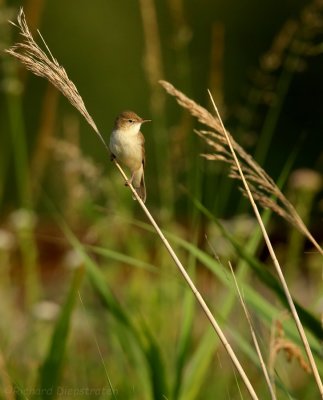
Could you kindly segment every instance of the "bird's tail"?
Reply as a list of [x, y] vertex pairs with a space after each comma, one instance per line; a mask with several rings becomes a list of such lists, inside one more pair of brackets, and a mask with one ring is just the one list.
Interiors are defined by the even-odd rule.
[[[141, 170], [137, 171], [140, 173], [136, 173], [134, 174], [132, 183], [134, 188], [141, 199], [144, 203], [146, 200], [146, 188], [145, 186], [144, 171], [142, 166]], [[135, 199], [136, 199], [134, 195], [133, 197]]]

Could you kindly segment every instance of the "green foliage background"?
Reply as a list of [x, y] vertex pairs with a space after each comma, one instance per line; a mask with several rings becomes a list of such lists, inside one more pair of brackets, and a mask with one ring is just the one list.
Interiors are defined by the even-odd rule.
[[[2, 398], [57, 398], [184, 399], [235, 398], [241, 389], [243, 399], [248, 397], [244, 388], [207, 323], [155, 235], [145, 223], [144, 217], [122, 182], [95, 134], [71, 105], [46, 82], [28, 73], [3, 51], [19, 39], [17, 32], [7, 21], [14, 20], [20, 6], [24, 7], [27, 21], [39, 43], [38, 28], [53, 55], [65, 69], [77, 88], [104, 138], [108, 140], [115, 116], [125, 108], [153, 121], [142, 128], [146, 138], [148, 207], [165, 229], [188, 270], [233, 343], [261, 399], [269, 397], [227, 267], [227, 260], [232, 261], [254, 319], [266, 359], [272, 348], [270, 333], [276, 318], [283, 322], [286, 339], [300, 345], [293, 322], [283, 315], [285, 304], [251, 213], [222, 165], [202, 159], [199, 153], [211, 151], [194, 133], [194, 128], [202, 128], [158, 84], [158, 79], [166, 79], [198, 103], [211, 110], [206, 89], [210, 88], [229, 129], [236, 139], [283, 188], [317, 239], [322, 242], [323, 96], [322, 65], [323, 7], [319, 1], [244, 1], [178, 0], [72, 1], [52, 0], [2, 1], [0, 5], [1, 90], [0, 95], [0, 292], [2, 321], [0, 325], [0, 388]], [[322, 329], [319, 317], [322, 312], [321, 258], [304, 238], [285, 222], [267, 212], [266, 218], [277, 253], [283, 264], [319, 367], [322, 373]], [[275, 363], [278, 398], [314, 399], [318, 392], [312, 376], [306, 374], [294, 357], [290, 364], [281, 353]], [[296, 28], [295, 40], [288, 41], [288, 33], [280, 33], [287, 22]], [[305, 181], [299, 182], [295, 170], [306, 169]], [[318, 184], [310, 190], [303, 189], [311, 178]], [[280, 53], [278, 39], [288, 42]]]

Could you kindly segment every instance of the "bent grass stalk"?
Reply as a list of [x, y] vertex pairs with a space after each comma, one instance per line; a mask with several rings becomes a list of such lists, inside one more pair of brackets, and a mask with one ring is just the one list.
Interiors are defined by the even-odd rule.
[[252, 323], [250, 314], [248, 310], [242, 293], [239, 287], [233, 268], [231, 262], [229, 262], [229, 266], [239, 298], [241, 304], [248, 323], [253, 342], [258, 356], [263, 373], [270, 393], [272, 400], [277, 400], [276, 395], [265, 364], [260, 348], [256, 334]]
[[[86, 109], [83, 100], [79, 94], [76, 87], [73, 82], [69, 79], [65, 70], [52, 55], [45, 42], [44, 42], [51, 59], [49, 59], [47, 55], [37, 44], [34, 40], [27, 25], [22, 7], [17, 17], [18, 25], [12, 24], [17, 26], [24, 40], [17, 43], [5, 52], [16, 58], [29, 70], [36, 75], [44, 78], [51, 82], [70, 102], [83, 116], [95, 132], [108, 152], [109, 149], [92, 118]], [[191, 279], [174, 251], [145, 205], [139, 197], [131, 184], [128, 184], [130, 189], [156, 231], [197, 300], [208, 319], [221, 341], [228, 354], [244, 382], [249, 393], [252, 399], [257, 400], [258, 398], [244, 370], [221, 329], [201, 295]], [[128, 178], [117, 161], [113, 161], [126, 183]]]
[[[299, 230], [304, 235], [309, 239], [321, 255], [323, 255], [323, 249], [312, 235], [293, 206], [288, 200], [277, 186], [273, 180], [260, 166], [233, 138], [227, 130], [226, 135], [229, 136], [232, 147], [236, 153], [240, 158], [240, 167], [248, 181], [249, 188], [253, 194], [253, 198], [264, 208], [269, 208]], [[229, 177], [241, 181], [242, 180], [237, 168], [234, 158], [228, 146], [227, 140], [220, 123], [211, 113], [188, 97], [168, 82], [161, 80], [159, 82], [170, 95], [175, 97], [179, 105], [187, 110], [203, 124], [212, 129], [212, 131], [195, 131], [199, 136], [203, 138], [206, 142], [215, 151], [211, 154], [202, 154], [206, 159], [225, 162], [230, 168], [230, 172]], [[243, 193], [247, 196], [247, 192], [242, 184]]]
[[312, 353], [304, 330], [300, 320], [286, 281], [267, 232], [256, 204], [246, 179], [239, 162], [238, 158], [231, 142], [231, 138], [225, 128], [218, 110], [214, 102], [211, 92], [208, 91], [212, 103], [224, 135], [226, 139], [238, 171], [245, 190], [247, 194], [261, 230], [266, 244], [284, 291], [292, 314], [294, 319], [302, 341], [316, 382], [322, 398], [323, 398], [323, 385]]
[[[132, 185], [129, 186], [132, 192], [140, 204], [143, 210], [159, 236], [181, 273], [197, 300], [212, 326], [213, 327], [222, 343], [244, 382], [252, 398], [257, 399], [258, 398], [250, 382], [234, 352], [232, 348], [210, 310], [203, 298], [188, 274], [169, 243], [152, 216]], [[120, 165], [115, 161], [114, 161], [121, 174], [126, 182], [128, 181], [127, 177]]]

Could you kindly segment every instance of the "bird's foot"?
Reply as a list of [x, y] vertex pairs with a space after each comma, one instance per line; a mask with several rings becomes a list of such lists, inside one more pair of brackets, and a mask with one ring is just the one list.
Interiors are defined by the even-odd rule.
[[130, 179], [129, 179], [125, 182], [125, 186], [128, 186], [132, 184], [134, 178], [134, 174], [133, 173]]
[[116, 156], [115, 155], [111, 153], [110, 156], [110, 161], [114, 161], [116, 158]]

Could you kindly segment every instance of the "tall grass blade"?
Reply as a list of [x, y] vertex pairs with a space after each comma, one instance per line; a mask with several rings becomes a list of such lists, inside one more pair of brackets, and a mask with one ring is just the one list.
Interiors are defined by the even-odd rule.
[[131, 334], [141, 352], [145, 357], [151, 379], [150, 382], [154, 400], [164, 399], [165, 394], [168, 393], [165, 375], [165, 370], [161, 352], [157, 343], [148, 328], [144, 324], [141, 330], [134, 324], [125, 307], [122, 307], [110, 290], [100, 270], [88, 255], [82, 245], [69, 229], [65, 222], [60, 219], [60, 226], [63, 231], [70, 242], [83, 257], [86, 271], [90, 281], [95, 291], [99, 296], [103, 304], [118, 322], [122, 324], [125, 329]]
[[192, 400], [196, 399], [201, 388], [201, 387], [205, 381], [207, 373], [209, 370], [210, 364], [214, 357], [214, 353], [217, 347], [220, 343], [218, 339], [214, 335], [210, 329], [208, 329], [203, 336], [199, 341], [199, 345], [187, 367], [187, 374], [183, 383], [179, 399], [182, 400]]
[[69, 228], [63, 219], [56, 213], [56, 217], [60, 227], [71, 245], [81, 254], [85, 267], [87, 275], [94, 289], [104, 305], [114, 317], [118, 321], [131, 331], [136, 338], [141, 343], [140, 336], [125, 308], [121, 306], [109, 288], [104, 278], [102, 273], [95, 263], [87, 253], [83, 245], [79, 241]]
[[[290, 310], [294, 320], [305, 350], [317, 385], [322, 398], [323, 396], [323, 384], [306, 335], [303, 326], [301, 322], [287, 283], [279, 262], [277, 258], [270, 239], [261, 217], [261, 216], [255, 201], [256, 195], [252, 194], [250, 182], [252, 178], [246, 169], [243, 173], [242, 165], [239, 161], [231, 139], [223, 124], [221, 117], [212, 97], [211, 92], [208, 91], [212, 103], [218, 119], [221, 125], [222, 131], [225, 137], [236, 168], [236, 173], [240, 178], [243, 185], [243, 189], [247, 195], [262, 232], [266, 245], [285, 295]], [[301, 220], [306, 230], [307, 228], [293, 207], [297, 217]], [[321, 254], [323, 254], [321, 247], [317, 244], [319, 249], [321, 250]]]
[[[226, 286], [233, 289], [233, 283], [229, 280], [226, 272], [220, 264], [211, 256], [191, 243], [169, 232], [165, 232], [168, 238], [173, 242], [195, 256], [199, 262], [215, 274], [220, 281]], [[272, 319], [279, 313], [279, 309], [275, 307], [262, 296], [255, 291], [252, 287], [246, 287], [244, 292], [247, 303], [251, 304], [254, 309], [260, 311], [262, 308], [264, 312], [262, 315], [265, 319], [271, 323]], [[320, 341], [323, 336], [323, 329], [321, 326], [320, 321], [316, 318], [308, 311], [296, 302], [294, 301], [305, 326], [310, 330], [315, 337]], [[266, 270], [266, 266], [255, 259], [249, 256], [242, 250], [242, 246], [240, 246], [242, 255], [246, 256], [245, 260], [249, 262], [250, 261], [261, 269]], [[137, 226], [147, 230], [148, 231], [154, 231], [148, 224], [137, 221], [131, 221]], [[297, 334], [294, 328], [288, 327], [288, 333], [293, 339], [297, 341]], [[318, 344], [315, 340], [311, 340], [311, 346], [319, 354], [319, 349]], [[273, 278], [276, 286], [276, 281], [273, 275], [266, 271], [270, 274], [268, 275], [269, 283]]]
[[[309, 239], [319, 252], [323, 255], [323, 250], [319, 244], [312, 235], [302, 220], [293, 206], [280, 190], [271, 177], [266, 172], [233, 138], [228, 131], [223, 129], [219, 115], [213, 117], [207, 110], [196, 103], [174, 87], [173, 85], [166, 81], [160, 81], [160, 83], [170, 95], [175, 97], [180, 106], [184, 107], [203, 124], [211, 128], [211, 131], [195, 131], [199, 136], [205, 140], [212, 150], [212, 153], [202, 155], [207, 159], [213, 161], [221, 161], [227, 164], [230, 168], [229, 177], [240, 181], [242, 191], [247, 197], [248, 191], [244, 183], [244, 177], [247, 177], [249, 184], [248, 188], [254, 199], [264, 208], [271, 208], [274, 212], [282, 217], [288, 222], [293, 225], [303, 234]], [[241, 160], [238, 165], [236, 161], [238, 161], [237, 154]], [[244, 175], [239, 174], [241, 169]]]
[[8, 175], [9, 158], [10, 150], [11, 149], [6, 149], [6, 151], [4, 151], [4, 146], [1, 150], [0, 161], [0, 210], [3, 203], [6, 183], [6, 179]]
[[74, 273], [70, 289], [55, 327], [51, 342], [50, 348], [48, 353], [40, 370], [40, 394], [39, 398], [44, 399], [55, 399], [57, 396], [57, 390], [59, 385], [62, 369], [69, 330], [72, 314], [78, 295], [82, 281], [83, 275], [83, 268], [77, 268]]
[[[94, 130], [102, 142], [106, 150], [109, 152], [108, 146], [96, 126], [92, 118], [87, 111], [83, 101], [72, 81], [68, 77], [64, 68], [60, 66], [50, 53], [51, 59], [44, 53], [34, 40], [30, 32], [24, 16], [23, 8], [21, 9], [18, 18], [18, 25], [20, 32], [24, 39], [22, 43], [17, 43], [12, 47], [5, 51], [18, 59], [30, 70], [35, 74], [45, 78], [58, 88], [81, 113]], [[251, 384], [249, 379], [225, 336], [200, 293], [187, 273], [186, 270], [182, 264], [149, 211], [138, 195], [130, 182], [128, 186], [134, 195], [152, 225], [155, 229], [182, 276], [194, 294], [202, 309], [216, 333], [220, 338], [228, 355], [236, 367], [246, 386], [252, 398], [257, 400], [257, 396]], [[116, 160], [113, 161], [126, 182], [129, 182], [125, 173]]]
[[94, 253], [99, 255], [107, 259], [112, 260], [138, 268], [146, 270], [151, 272], [155, 272], [161, 273], [154, 265], [136, 258], [129, 256], [125, 254], [108, 248], [104, 248], [99, 246], [90, 246], [89, 249]]
[[[267, 269], [267, 267], [251, 254], [245, 250], [245, 246], [241, 245], [224, 227], [219, 220], [214, 217], [201, 203], [198, 199], [190, 197], [195, 205], [207, 218], [215, 223], [220, 230], [224, 237], [228, 239], [233, 246], [237, 253], [247, 264], [264, 284], [274, 292], [282, 303], [282, 304], [287, 305], [287, 300], [277, 278]], [[297, 310], [304, 325], [319, 339], [323, 337], [323, 329], [319, 320], [303, 307], [295, 300], [294, 301]]]
[[251, 317], [244, 300], [243, 295], [237, 282], [236, 277], [234, 271], [230, 262], [229, 263], [230, 269], [233, 277], [239, 298], [241, 304], [247, 321], [250, 329], [250, 331], [253, 341], [254, 346], [256, 350], [265, 379], [270, 393], [272, 398], [272, 400], [276, 400], [276, 395], [272, 384], [269, 375], [259, 344], [252, 321]]
[[150, 382], [151, 382], [152, 398], [155, 400], [163, 400], [168, 398], [168, 394], [169, 390], [166, 380], [166, 372], [161, 350], [158, 344], [147, 325], [144, 325], [143, 329], [147, 340], [147, 344], [145, 350], [145, 355], [147, 362], [149, 366]]
[[195, 307], [195, 302], [194, 297], [190, 291], [185, 291], [183, 305], [183, 317], [181, 328], [180, 336], [178, 342], [178, 348], [175, 367], [175, 377], [173, 385], [173, 398], [174, 400], [178, 399], [179, 393], [180, 393], [183, 379], [183, 372], [186, 361], [189, 355], [189, 347], [191, 343], [192, 335], [192, 330]]
[[16, 185], [18, 193], [20, 207], [30, 207], [32, 202], [30, 188], [30, 182], [28, 160], [28, 155], [25, 130], [24, 127], [24, 121], [22, 111], [22, 104], [20, 96], [15, 94], [7, 94], [7, 103], [12, 143], [12, 151], [14, 162]]
[[[185, 365], [190, 353], [190, 347], [192, 339], [192, 331], [196, 308], [194, 297], [190, 291], [185, 291], [184, 296], [182, 310], [182, 320], [180, 325], [181, 327], [177, 344], [177, 349], [175, 368], [175, 377], [173, 382], [172, 393], [173, 394], [172, 398], [175, 400], [178, 398], [180, 392], [183, 379], [184, 369]], [[198, 242], [199, 232], [199, 218], [197, 210], [193, 209], [192, 228], [193, 234], [192, 240], [195, 244]], [[196, 260], [195, 256], [191, 254], [188, 259], [188, 271], [190, 276], [195, 280], [196, 272]]]

